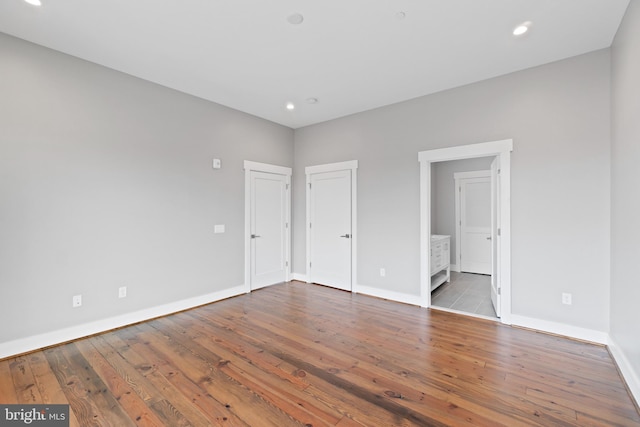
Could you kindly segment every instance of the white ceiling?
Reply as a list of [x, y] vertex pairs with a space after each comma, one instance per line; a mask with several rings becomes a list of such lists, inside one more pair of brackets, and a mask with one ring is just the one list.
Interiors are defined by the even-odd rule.
[[[42, 0], [42, 7], [34, 7], [21, 0], [0, 0], [0, 31], [93, 62], [294, 128], [311, 124], [390, 104], [610, 46], [630, 0], [230, 0]], [[532, 21], [531, 31], [522, 37], [513, 37], [512, 30], [523, 21]], [[292, 25], [286, 19], [295, 12], [305, 16], [302, 25]], [[284, 104], [294, 102], [297, 109], [287, 112]], [[312, 96], [319, 102], [311, 105], [305, 101]], [[398, 18], [398, 12], [405, 12], [405, 19]]]

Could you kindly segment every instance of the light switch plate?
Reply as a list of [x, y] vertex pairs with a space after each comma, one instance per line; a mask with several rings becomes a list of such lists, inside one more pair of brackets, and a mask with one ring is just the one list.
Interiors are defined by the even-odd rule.
[[221, 160], [219, 159], [213, 159], [213, 168], [216, 169], [220, 169], [221, 167]]
[[220, 233], [224, 233], [225, 231], [225, 226], [224, 224], [214, 225], [214, 233], [218, 234]]

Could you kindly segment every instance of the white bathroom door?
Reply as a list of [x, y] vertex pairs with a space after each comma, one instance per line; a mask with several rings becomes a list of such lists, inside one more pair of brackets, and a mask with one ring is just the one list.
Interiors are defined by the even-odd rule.
[[501, 303], [500, 278], [499, 274], [500, 268], [500, 245], [500, 237], [499, 233], [500, 223], [500, 201], [499, 158], [496, 156], [491, 165], [491, 232], [492, 254], [491, 260], [492, 264], [491, 283], [491, 300], [497, 317], [501, 317], [501, 312], [500, 307]]
[[309, 281], [345, 290], [351, 291], [352, 287], [351, 279], [352, 275], [352, 243], [353, 239], [352, 230], [352, 184], [351, 169], [310, 174], [309, 203], [310, 213], [309, 218], [310, 254]]
[[251, 269], [250, 278], [252, 291], [266, 286], [287, 281], [287, 249], [286, 245], [287, 229], [287, 176], [279, 174], [251, 171], [250, 245], [251, 257]]
[[486, 176], [481, 178], [470, 178], [461, 180], [459, 189], [460, 201], [460, 240], [461, 244], [460, 255], [461, 271], [466, 272], [491, 275], [492, 271], [491, 216], [491, 178]]

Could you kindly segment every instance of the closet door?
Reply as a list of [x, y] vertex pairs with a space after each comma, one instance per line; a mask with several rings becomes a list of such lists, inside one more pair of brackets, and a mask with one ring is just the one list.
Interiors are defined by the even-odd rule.
[[286, 281], [287, 271], [287, 262], [286, 239], [287, 235], [286, 194], [287, 177], [283, 175], [252, 171], [251, 178], [251, 289], [257, 289], [269, 285]]
[[312, 174], [310, 178], [310, 251], [310, 278], [312, 282], [350, 291], [352, 287], [351, 281], [352, 273], [351, 259], [352, 249], [352, 240], [351, 207], [352, 203], [351, 178], [351, 170], [336, 171]]

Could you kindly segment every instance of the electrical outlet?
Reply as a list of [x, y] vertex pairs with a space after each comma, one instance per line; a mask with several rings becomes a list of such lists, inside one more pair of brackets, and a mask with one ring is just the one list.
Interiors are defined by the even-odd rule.
[[82, 295], [75, 295], [74, 297], [73, 295], [73, 300], [72, 304], [73, 308], [76, 308], [81, 306], [82, 304]]
[[386, 269], [384, 268], [380, 268], [380, 275], [381, 277], [385, 277], [386, 275]]
[[125, 298], [127, 295], [127, 287], [125, 286], [118, 288], [118, 297], [121, 298]]
[[562, 293], [562, 303], [566, 305], [572, 305], [572, 294], [568, 293]]

